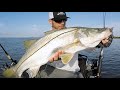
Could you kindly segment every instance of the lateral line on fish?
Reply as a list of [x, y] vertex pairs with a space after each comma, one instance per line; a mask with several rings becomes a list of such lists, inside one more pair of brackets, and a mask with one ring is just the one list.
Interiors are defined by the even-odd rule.
[[21, 64], [25, 62], [25, 60], [31, 57], [32, 55], [45, 46], [50, 42], [56, 38], [64, 34], [75, 31], [76, 30], [78, 30], [78, 28], [76, 28], [73, 30], [67, 31], [58, 35], [57, 36], [53, 38], [45, 44], [42, 46], [31, 55], [22, 62], [21, 63], [18, 67], [17, 69], [16, 67], [16, 72], [17, 70], [21, 65]]

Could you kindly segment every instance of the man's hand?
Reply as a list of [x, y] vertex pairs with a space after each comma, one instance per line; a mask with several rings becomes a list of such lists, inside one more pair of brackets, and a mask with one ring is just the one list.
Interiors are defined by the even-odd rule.
[[111, 45], [113, 38], [112, 34], [110, 37], [103, 39], [99, 45], [98, 44], [97, 48], [104, 47], [109, 47]]
[[52, 62], [58, 60], [59, 56], [65, 52], [61, 50], [60, 50], [58, 51], [48, 59], [50, 60], [48, 61]]
[[102, 44], [104, 45], [108, 43], [109, 42], [108, 38], [106, 38], [102, 40]]
[[104, 39], [103, 41], [102, 39], [102, 42], [104, 46], [105, 47], [109, 47], [111, 44], [113, 39], [113, 35], [109, 36], [109, 37]]

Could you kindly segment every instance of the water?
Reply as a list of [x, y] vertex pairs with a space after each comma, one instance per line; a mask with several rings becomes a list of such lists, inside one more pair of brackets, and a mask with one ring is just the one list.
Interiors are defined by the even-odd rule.
[[[119, 47], [120, 41], [120, 39], [113, 39], [113, 41], [110, 47], [108, 48], [104, 48], [104, 58], [102, 64], [102, 78], [120, 78], [120, 54], [119, 56], [120, 52], [120, 47], [119, 49], [120, 45]], [[26, 40], [30, 39], [32, 38], [0, 38], [0, 43], [14, 60], [19, 60], [25, 52], [25, 50], [23, 42]], [[5, 53], [4, 52], [0, 46], [0, 67], [7, 62], [8, 63], [10, 63], [10, 59], [9, 61], [8, 58], [7, 58]], [[93, 52], [95, 53], [89, 53], [91, 52], [85, 53], [91, 58], [95, 58], [93, 57], [98, 56], [99, 52], [97, 51]], [[0, 78], [4, 78], [2, 76], [2, 71], [0, 68]]]

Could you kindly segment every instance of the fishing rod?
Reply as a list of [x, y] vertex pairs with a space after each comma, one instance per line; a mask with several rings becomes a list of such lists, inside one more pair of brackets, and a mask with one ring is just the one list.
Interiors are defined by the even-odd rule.
[[11, 57], [3, 47], [0, 43], [0, 45], [1, 47], [5, 53], [8, 59], [11, 60], [12, 64], [11, 62], [11, 66], [17, 64], [17, 61], [12, 59]]
[[105, 22], [106, 16], [106, 12], [103, 12], [103, 26], [105, 29]]
[[99, 58], [98, 63], [99, 63], [98, 66], [98, 70], [97, 77], [100, 78], [101, 76], [101, 70], [102, 66], [103, 54], [103, 47], [101, 47]]
[[[98, 71], [97, 76], [98, 78], [101, 77], [101, 70], [103, 57], [103, 46], [102, 44], [99, 57], [98, 66]], [[106, 12], [103, 12], [103, 28], [105, 28], [105, 22], [106, 16]]]

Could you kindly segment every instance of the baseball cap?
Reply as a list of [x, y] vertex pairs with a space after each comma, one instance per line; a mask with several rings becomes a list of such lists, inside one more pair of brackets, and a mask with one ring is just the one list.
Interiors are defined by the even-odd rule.
[[69, 16], [68, 18], [65, 12], [49, 12], [49, 19], [60, 20], [66, 19], [69, 18]]

